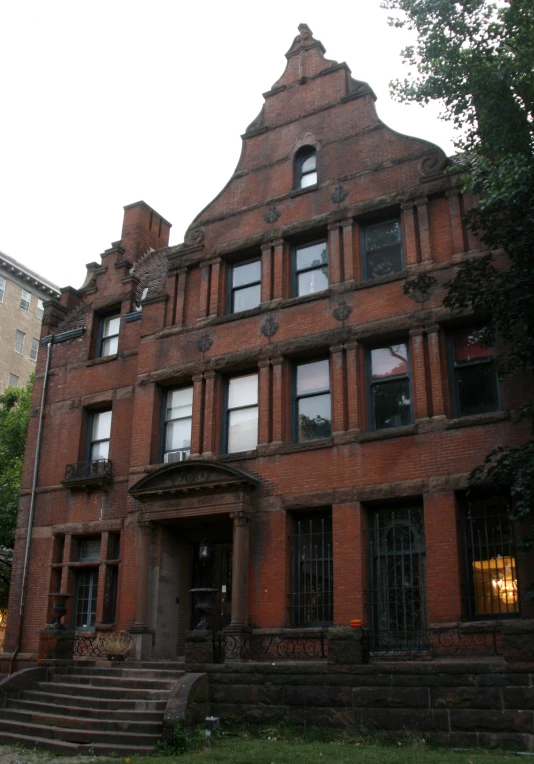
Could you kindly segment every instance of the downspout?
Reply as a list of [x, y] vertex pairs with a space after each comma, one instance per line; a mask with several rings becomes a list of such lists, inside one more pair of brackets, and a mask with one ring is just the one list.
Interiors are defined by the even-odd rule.
[[27, 582], [27, 573], [35, 504], [42, 433], [42, 429], [44, 414], [44, 407], [51, 356], [51, 351], [54, 340], [53, 335], [48, 338], [46, 364], [43, 382], [37, 439], [36, 444], [30, 506], [27, 529], [27, 534], [23, 570], [16, 646], [10, 658], [9, 669], [8, 674], [13, 673], [14, 662], [21, 645], [22, 633]]

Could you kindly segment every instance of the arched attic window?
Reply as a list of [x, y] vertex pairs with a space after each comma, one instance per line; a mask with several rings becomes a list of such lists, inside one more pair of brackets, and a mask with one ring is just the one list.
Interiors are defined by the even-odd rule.
[[317, 183], [317, 174], [316, 151], [314, 147], [309, 146], [305, 146], [298, 151], [295, 158], [295, 165], [296, 187], [298, 189], [308, 187]]

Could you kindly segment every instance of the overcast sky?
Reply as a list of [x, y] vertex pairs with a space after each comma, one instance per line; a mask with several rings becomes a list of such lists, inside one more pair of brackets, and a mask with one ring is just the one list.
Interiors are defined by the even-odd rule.
[[123, 206], [142, 199], [172, 223], [171, 244], [179, 244], [190, 221], [217, 194], [230, 177], [240, 156], [241, 134], [260, 111], [263, 93], [283, 74], [286, 53], [303, 21], [324, 44], [327, 58], [347, 62], [355, 78], [369, 82], [378, 97], [377, 108], [382, 121], [398, 131], [434, 141], [449, 154], [454, 153], [451, 125], [438, 119], [439, 109], [395, 104], [389, 96], [388, 82], [406, 72], [401, 65], [400, 49], [407, 43], [406, 33], [389, 28], [379, 0], [319, 1], [275, 0], [259, 3], [242, 0], [191, 2], [180, 0], [45, 0], [3, 0], [0, 13], [0, 249], [61, 286], [82, 286], [86, 263], [94, 260], [121, 235]]

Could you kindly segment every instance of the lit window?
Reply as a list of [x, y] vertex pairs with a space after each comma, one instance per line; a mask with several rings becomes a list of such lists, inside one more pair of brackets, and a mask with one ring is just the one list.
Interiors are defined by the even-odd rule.
[[326, 240], [315, 243], [295, 247], [293, 262], [294, 277], [293, 282], [293, 295], [299, 296], [321, 292], [328, 288], [328, 253]]
[[14, 347], [15, 352], [22, 354], [24, 348], [25, 334], [17, 329], [16, 332]]
[[369, 353], [370, 403], [370, 420], [371, 429], [377, 430], [408, 425], [412, 422], [408, 352], [406, 344], [400, 344], [372, 349]]
[[99, 356], [104, 357], [117, 354], [118, 348], [118, 342], [120, 323], [120, 315], [112, 315], [102, 319], [101, 330], [102, 331]]
[[229, 453], [250, 450], [257, 447], [258, 439], [258, 374], [251, 374], [244, 376], [236, 377], [228, 380], [226, 391], [227, 400], [226, 413], [227, 420], [226, 435], [227, 441], [225, 450]]
[[0, 303], [4, 301], [4, 297], [6, 288], [6, 280], [5, 278], [0, 276]]
[[449, 359], [451, 378], [453, 416], [458, 417], [487, 413], [499, 409], [499, 392], [493, 348], [484, 347], [480, 341], [480, 329], [471, 329], [454, 332], [449, 338]]
[[39, 345], [39, 341], [37, 339], [33, 338], [31, 342], [30, 354], [30, 358], [32, 361], [36, 361], [37, 359]]
[[254, 308], [259, 306], [261, 298], [261, 264], [259, 260], [249, 262], [232, 266], [231, 271], [229, 301], [229, 313], [236, 313]]
[[362, 232], [362, 245], [364, 278], [371, 279], [403, 270], [403, 260], [401, 230], [400, 222], [397, 218], [384, 222], [366, 226]]
[[190, 453], [192, 420], [193, 387], [168, 391], [166, 395], [164, 438], [164, 461], [180, 461], [188, 457]]
[[9, 375], [9, 386], [18, 388], [19, 383], [19, 376], [11, 373]]
[[39, 298], [38, 297], [37, 303], [36, 316], [38, 319], [42, 319], [44, 314], [44, 307], [43, 300]]
[[31, 293], [23, 289], [22, 289], [20, 305], [20, 308], [26, 311], [29, 311], [31, 300]]
[[93, 413], [90, 423], [89, 458], [92, 462], [104, 459], [108, 459], [111, 427], [112, 413], [110, 410]]
[[329, 367], [329, 361], [325, 359], [308, 363], [302, 363], [295, 366], [294, 381], [295, 392], [294, 401], [294, 441], [301, 442], [331, 437], [331, 405]]
[[305, 147], [296, 154], [296, 189], [305, 188], [316, 184], [318, 179], [317, 172], [316, 152], [314, 148], [309, 147]]

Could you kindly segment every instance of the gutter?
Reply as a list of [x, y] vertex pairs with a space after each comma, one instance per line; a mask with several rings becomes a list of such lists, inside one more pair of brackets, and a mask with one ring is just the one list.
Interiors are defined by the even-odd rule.
[[16, 656], [20, 649], [22, 634], [28, 575], [27, 574], [35, 505], [41, 445], [44, 414], [44, 408], [49, 374], [52, 346], [55, 344], [79, 337], [85, 332], [82, 328], [44, 337], [41, 341], [41, 345], [47, 346], [47, 353], [40, 408], [38, 431], [36, 443], [29, 515], [28, 520], [22, 580], [20, 605], [19, 610], [16, 647], [10, 657], [8, 674], [12, 674]]

